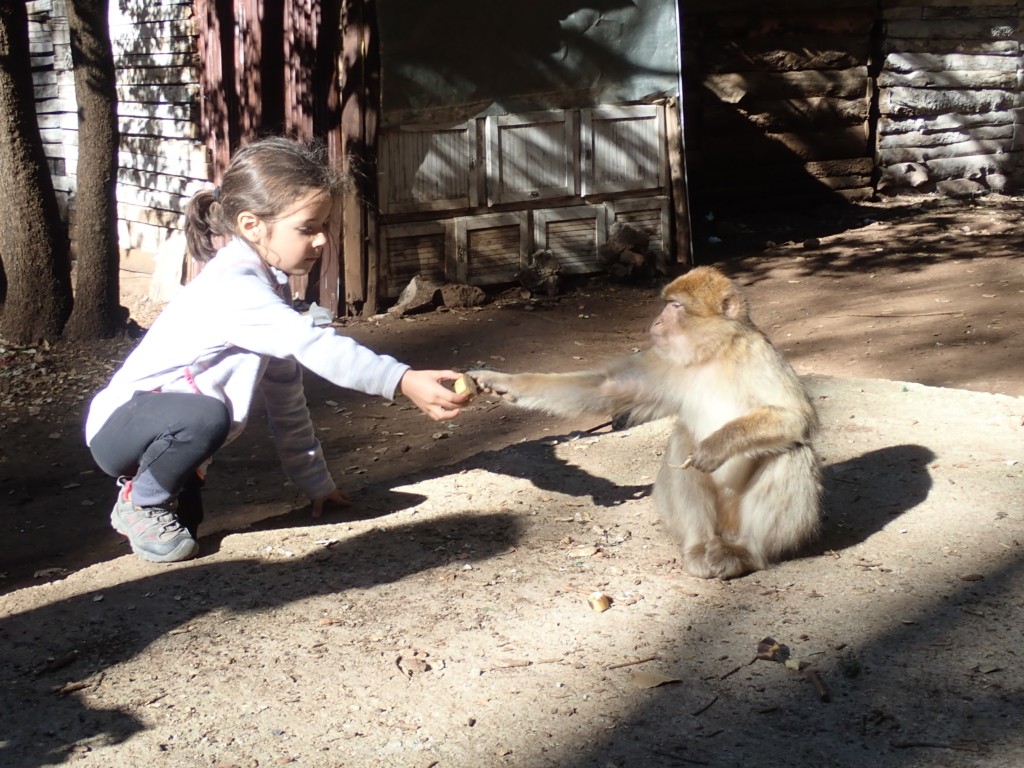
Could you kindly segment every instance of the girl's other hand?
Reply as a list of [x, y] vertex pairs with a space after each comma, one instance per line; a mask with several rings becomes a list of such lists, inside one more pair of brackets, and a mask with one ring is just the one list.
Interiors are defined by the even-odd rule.
[[459, 415], [461, 406], [469, 402], [472, 396], [468, 393], [457, 394], [452, 390], [444, 386], [442, 382], [457, 380], [461, 374], [452, 370], [435, 371], [410, 369], [404, 374], [399, 386], [401, 392], [407, 397], [422, 411], [434, 420], [452, 419]]
[[323, 510], [325, 502], [331, 502], [335, 505], [342, 508], [348, 507], [353, 504], [347, 495], [339, 489], [337, 489], [327, 496], [312, 500], [312, 517], [319, 517], [323, 514]]

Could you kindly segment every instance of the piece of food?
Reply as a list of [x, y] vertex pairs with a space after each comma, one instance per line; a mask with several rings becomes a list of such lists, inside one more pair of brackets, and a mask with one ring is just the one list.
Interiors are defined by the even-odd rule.
[[474, 379], [466, 374], [463, 374], [454, 381], [454, 391], [458, 394], [469, 393], [470, 397], [474, 397], [478, 394], [479, 389]]
[[591, 609], [596, 612], [603, 612], [608, 610], [611, 606], [613, 601], [609, 596], [599, 591], [597, 591], [590, 594], [587, 598], [588, 603]]

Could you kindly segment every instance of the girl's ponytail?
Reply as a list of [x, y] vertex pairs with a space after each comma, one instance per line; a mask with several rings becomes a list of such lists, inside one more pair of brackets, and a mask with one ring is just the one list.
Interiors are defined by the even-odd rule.
[[194, 259], [204, 263], [210, 261], [218, 250], [213, 241], [216, 236], [223, 234], [220, 230], [220, 205], [215, 190], [205, 189], [193, 195], [186, 207], [184, 225], [187, 250]]

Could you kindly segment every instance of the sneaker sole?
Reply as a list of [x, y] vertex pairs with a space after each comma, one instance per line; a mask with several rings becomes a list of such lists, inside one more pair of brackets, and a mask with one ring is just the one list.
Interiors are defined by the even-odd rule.
[[196, 540], [184, 541], [177, 547], [169, 552], [161, 555], [137, 548], [133, 543], [125, 527], [120, 524], [120, 520], [116, 514], [111, 514], [111, 520], [112, 526], [117, 533], [127, 538], [134, 554], [146, 562], [162, 563], [179, 562], [194, 558], [200, 549]]
[[159, 555], [139, 549], [132, 545], [132, 549], [136, 556], [145, 561], [157, 563], [167, 563], [183, 561], [194, 558], [199, 550], [198, 542], [192, 541], [190, 542], [184, 542], [177, 548], [163, 555]]

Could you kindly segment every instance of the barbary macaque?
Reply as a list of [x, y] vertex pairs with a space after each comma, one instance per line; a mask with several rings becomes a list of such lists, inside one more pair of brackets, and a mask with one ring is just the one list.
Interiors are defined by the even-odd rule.
[[811, 442], [818, 427], [817, 413], [791, 366], [750, 319], [748, 305], [737, 285], [714, 267], [697, 267], [670, 283], [661, 293], [666, 305], [650, 328], [651, 346], [641, 353], [611, 360], [593, 370], [568, 373], [502, 373], [486, 370], [468, 372], [482, 389], [520, 407], [571, 417], [590, 414], [627, 415], [631, 424], [673, 415], [675, 420], [653, 491], [656, 507], [666, 527], [681, 546], [683, 566], [694, 577], [730, 579], [765, 567], [795, 550], [817, 532], [820, 516], [820, 464]]

